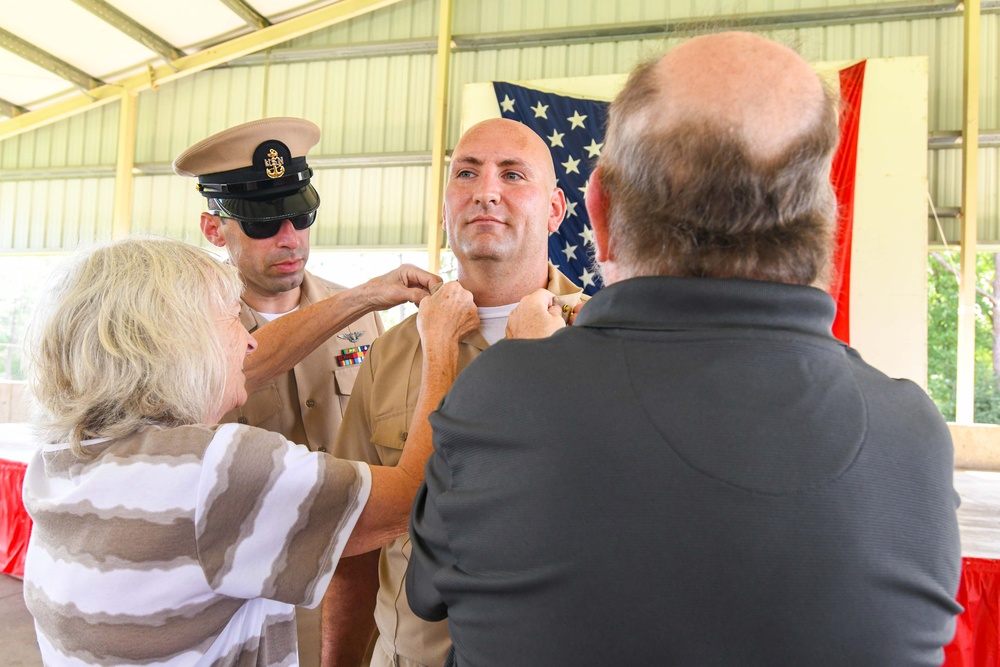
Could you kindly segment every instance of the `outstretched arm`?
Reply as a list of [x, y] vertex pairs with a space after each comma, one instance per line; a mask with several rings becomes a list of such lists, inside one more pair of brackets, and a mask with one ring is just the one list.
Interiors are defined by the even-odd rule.
[[393, 271], [277, 319], [256, 330], [253, 335], [258, 344], [257, 350], [248, 356], [244, 364], [247, 391], [251, 392], [276, 376], [288, 371], [338, 331], [368, 313], [393, 307], [406, 302], [418, 303], [429, 294], [430, 287], [441, 282], [439, 277], [414, 266], [404, 264]]

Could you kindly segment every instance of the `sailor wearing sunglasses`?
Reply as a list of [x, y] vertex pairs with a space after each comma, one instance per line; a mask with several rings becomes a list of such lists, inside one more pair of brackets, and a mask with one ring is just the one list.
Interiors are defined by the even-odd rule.
[[[439, 278], [408, 264], [350, 290], [312, 275], [307, 270], [310, 228], [315, 221], [321, 198], [310, 181], [313, 175], [305, 155], [320, 139], [320, 130], [313, 122], [292, 118], [268, 118], [239, 125], [204, 139], [177, 156], [173, 166], [178, 175], [198, 178], [197, 189], [207, 200], [206, 212], [201, 214], [200, 227], [209, 243], [227, 250], [230, 261], [238, 267], [245, 283], [240, 319], [259, 341], [258, 351], [248, 357], [244, 367], [249, 398], [244, 405], [226, 414], [221, 422], [238, 422], [278, 432], [293, 442], [305, 444], [312, 450], [327, 451], [335, 441], [360, 363], [373, 340], [384, 330], [376, 312], [407, 301], [418, 302]], [[318, 652], [318, 618], [303, 623], [300, 617], [299, 626], [312, 625], [313, 646], [299, 646], [304, 665]]]

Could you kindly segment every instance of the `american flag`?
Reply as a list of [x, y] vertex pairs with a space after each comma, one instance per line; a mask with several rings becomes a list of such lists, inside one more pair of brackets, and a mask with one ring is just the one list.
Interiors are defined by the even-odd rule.
[[567, 211], [560, 228], [549, 236], [549, 259], [562, 273], [584, 288], [585, 294], [592, 295], [602, 287], [593, 267], [590, 249], [593, 243], [593, 234], [584, 203], [587, 182], [603, 147], [608, 103], [599, 101], [563, 96], [502, 82], [494, 82], [493, 85], [502, 116], [524, 123], [542, 137], [548, 146], [553, 159], [558, 185], [566, 195]]

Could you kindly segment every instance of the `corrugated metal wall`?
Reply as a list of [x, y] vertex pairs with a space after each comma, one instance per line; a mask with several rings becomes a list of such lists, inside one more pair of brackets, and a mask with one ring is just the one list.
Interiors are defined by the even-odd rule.
[[[312, 238], [315, 246], [423, 246], [425, 237], [437, 7], [436, 0], [404, 0], [388, 8], [312, 34], [240, 62], [192, 76], [139, 95], [132, 228], [202, 242], [196, 219], [204, 206], [191, 181], [174, 176], [168, 166], [175, 155], [194, 142], [228, 126], [263, 116], [288, 115], [310, 118], [324, 129], [321, 143], [311, 152], [324, 205]], [[55, 250], [110, 237], [118, 106], [111, 104], [0, 143], [0, 250]], [[735, 12], [785, 12], [871, 4], [844, 0], [675, 1], [653, 0], [455, 0], [453, 34], [465, 36], [536, 30], [539, 36], [563, 29], [648, 21], [717, 20]], [[962, 73], [962, 19], [956, 16], [765, 31], [767, 35], [794, 46], [809, 60], [848, 60], [869, 57], [927, 55], [930, 66], [929, 130], [948, 131], [960, 129]], [[640, 59], [654, 55], [682, 39], [620, 38], [610, 41], [519, 46], [462, 47], [452, 55], [448, 142], [452, 147], [458, 139], [461, 89], [468, 82], [578, 76], [626, 72]], [[981, 128], [1000, 128], [1000, 13], [983, 14]], [[1000, 244], [1000, 148], [985, 148], [980, 160], [980, 241]], [[958, 150], [929, 150], [930, 195], [939, 207], [959, 205], [960, 166]], [[958, 226], [952, 218], [942, 222], [951, 242], [958, 237]]]
[[114, 176], [118, 123], [118, 106], [107, 105], [40, 130], [26, 133], [0, 143], [0, 250], [54, 250], [74, 247], [100, 238], [110, 238], [114, 190]]

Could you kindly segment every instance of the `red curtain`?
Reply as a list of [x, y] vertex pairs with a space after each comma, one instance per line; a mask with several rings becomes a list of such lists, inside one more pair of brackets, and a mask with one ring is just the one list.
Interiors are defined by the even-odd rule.
[[0, 459], [0, 573], [7, 574], [23, 578], [25, 556], [32, 523], [26, 512], [22, 502], [22, 488], [26, 467], [24, 463]]
[[863, 61], [839, 72], [841, 100], [840, 131], [840, 142], [834, 157], [831, 176], [838, 202], [838, 223], [833, 261], [833, 274], [829, 290], [837, 305], [837, 311], [832, 330], [835, 337], [849, 345], [850, 331], [849, 325], [850, 301], [850, 271], [857, 151], [863, 83], [866, 62]]

